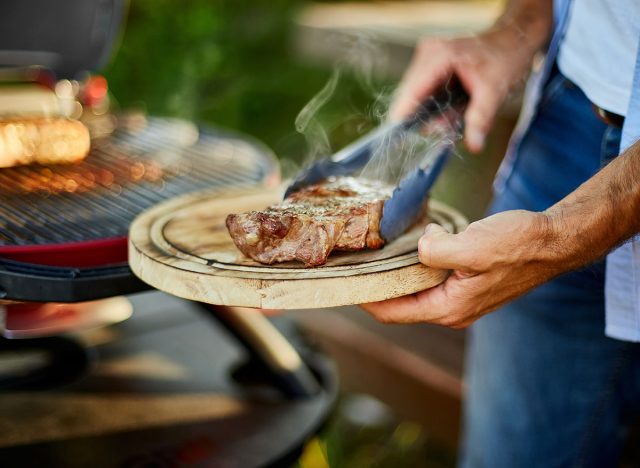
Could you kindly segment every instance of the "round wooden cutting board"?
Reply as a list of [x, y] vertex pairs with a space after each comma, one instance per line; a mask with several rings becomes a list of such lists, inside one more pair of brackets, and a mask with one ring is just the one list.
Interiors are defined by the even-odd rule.
[[[369, 250], [358, 252], [336, 252], [331, 254], [327, 263], [321, 267], [307, 268], [300, 262], [290, 262], [273, 265], [263, 265], [244, 256], [234, 245], [224, 224], [227, 214], [261, 209], [282, 199], [283, 188], [253, 187], [224, 192], [204, 191], [176, 198], [160, 204], [142, 213], [131, 225], [129, 239], [129, 262], [133, 272], [145, 282], [162, 291], [191, 300], [220, 305], [283, 309], [315, 308], [372, 302], [409, 294], [435, 286], [447, 277], [449, 271], [430, 268], [419, 263], [416, 247], [423, 230], [424, 222], [379, 250]], [[429, 204], [429, 218], [452, 232], [459, 232], [468, 223], [458, 212], [432, 199]]]

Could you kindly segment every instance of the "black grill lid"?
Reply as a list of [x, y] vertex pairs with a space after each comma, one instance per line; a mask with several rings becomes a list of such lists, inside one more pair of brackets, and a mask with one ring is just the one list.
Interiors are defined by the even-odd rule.
[[55, 71], [59, 78], [75, 78], [79, 72], [96, 70], [103, 66], [109, 57], [113, 45], [120, 29], [127, 4], [126, 0], [66, 0], [62, 1], [42, 0], [4, 0], [0, 17], [0, 66], [25, 67], [36, 65]]

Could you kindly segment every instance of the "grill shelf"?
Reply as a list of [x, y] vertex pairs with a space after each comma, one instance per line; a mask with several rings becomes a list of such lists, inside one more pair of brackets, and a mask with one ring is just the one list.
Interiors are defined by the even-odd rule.
[[152, 288], [133, 276], [127, 264], [114, 265], [91, 268], [81, 268], [51, 267], [9, 260], [0, 259], [0, 300], [44, 302], [80, 302], [126, 294], [131, 294]]

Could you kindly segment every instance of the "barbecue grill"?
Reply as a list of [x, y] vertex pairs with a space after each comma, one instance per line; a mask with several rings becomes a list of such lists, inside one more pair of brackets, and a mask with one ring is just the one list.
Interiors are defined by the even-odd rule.
[[129, 225], [141, 211], [169, 198], [203, 188], [225, 189], [230, 187], [278, 182], [278, 169], [275, 159], [267, 149], [255, 141], [209, 127], [199, 127], [183, 120], [165, 118], [122, 117], [112, 135], [93, 141], [90, 154], [82, 164], [70, 166], [27, 166], [0, 170], [0, 293], [4, 300], [77, 302], [145, 290], [145, 285], [134, 278], [127, 266], [126, 238]]
[[[83, 162], [66, 166], [25, 166], [0, 170], [0, 318], [4, 315], [5, 323], [22, 323], [26, 320], [8, 320], [12, 314], [28, 314], [36, 321], [41, 303], [73, 303], [117, 296], [150, 288], [132, 275], [127, 263], [127, 232], [133, 219], [144, 210], [164, 200], [203, 188], [225, 191], [233, 187], [278, 184], [279, 168], [273, 155], [265, 146], [247, 137], [209, 126], [199, 126], [181, 119], [149, 117], [136, 113], [114, 115], [101, 113], [100, 118], [108, 130], [92, 134], [91, 152]], [[122, 17], [123, 0], [76, 0], [55, 6], [46, 0], [24, 0], [10, 3], [10, 13], [0, 18], [0, 66], [0, 77], [49, 77], [73, 79], [86, 70], [92, 70], [104, 63]], [[263, 376], [287, 398], [311, 397], [321, 391], [320, 384], [293, 348], [263, 315], [234, 309], [203, 306], [208, 316], [221, 323], [244, 348], [250, 358], [246, 368]], [[35, 382], [40, 374], [49, 379], [53, 371], [43, 372], [39, 368], [32, 378], [0, 379], [0, 387], [11, 388], [26, 380], [31, 388], [40, 388], [48, 385]], [[55, 353], [55, 339], [30, 340], [30, 346]], [[0, 338], [0, 349], [24, 349], [26, 345]], [[34, 336], [25, 330], [5, 330], [5, 337]], [[60, 351], [67, 368], [72, 367], [68, 346], [63, 346]], [[50, 36], [51, 24], [65, 33]], [[21, 34], [12, 34], [17, 24], [22, 24]], [[83, 313], [70, 307], [61, 313]], [[62, 332], [58, 326], [42, 333]], [[86, 363], [86, 356], [78, 356], [77, 362]], [[77, 366], [80, 373], [87, 369], [83, 363]]]

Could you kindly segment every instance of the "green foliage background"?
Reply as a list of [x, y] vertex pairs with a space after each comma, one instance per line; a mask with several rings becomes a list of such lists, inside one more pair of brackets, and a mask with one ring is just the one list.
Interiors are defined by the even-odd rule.
[[[122, 108], [142, 107], [150, 114], [175, 116], [211, 123], [245, 132], [265, 142], [281, 157], [301, 161], [308, 150], [304, 138], [295, 132], [294, 121], [299, 111], [326, 82], [331, 74], [330, 64], [323, 68], [303, 64], [292, 54], [293, 15], [304, 2], [297, 0], [132, 0], [125, 31], [116, 55], [105, 72], [113, 95]], [[349, 75], [342, 78], [337, 95], [322, 111], [323, 125], [333, 130], [332, 138], [336, 148], [349, 141], [371, 123], [366, 110], [374, 97]]]

